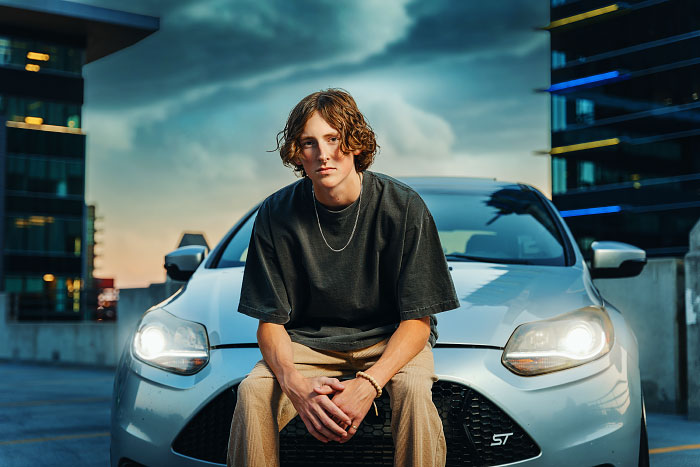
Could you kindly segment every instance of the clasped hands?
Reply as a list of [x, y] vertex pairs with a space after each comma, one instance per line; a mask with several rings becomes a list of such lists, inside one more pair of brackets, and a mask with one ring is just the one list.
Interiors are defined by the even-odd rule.
[[344, 443], [353, 437], [368, 412], [376, 395], [376, 391], [370, 382], [363, 378], [356, 378], [342, 382], [335, 378], [320, 376], [307, 378], [299, 377], [287, 387], [286, 392], [308, 430], [310, 434], [320, 441], [326, 443], [331, 440]]

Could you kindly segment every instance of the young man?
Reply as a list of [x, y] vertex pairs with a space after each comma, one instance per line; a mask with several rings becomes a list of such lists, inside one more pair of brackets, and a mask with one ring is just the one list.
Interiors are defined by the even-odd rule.
[[[446, 448], [442, 424], [430, 394], [435, 378], [431, 348], [436, 338], [434, 314], [459, 306], [433, 219], [420, 197], [409, 187], [389, 177], [367, 171], [377, 151], [375, 136], [350, 94], [335, 88], [305, 96], [290, 113], [286, 126], [277, 139], [282, 161], [304, 177], [267, 198], [258, 212], [249, 247], [238, 311], [260, 320], [257, 336], [263, 358], [240, 384], [228, 448], [228, 466], [279, 466], [279, 431], [298, 413], [312, 436], [322, 442], [347, 442], [357, 431], [375, 399], [386, 388], [391, 401], [396, 466], [439, 466], [445, 464]], [[338, 377], [351, 377], [341, 383]]]

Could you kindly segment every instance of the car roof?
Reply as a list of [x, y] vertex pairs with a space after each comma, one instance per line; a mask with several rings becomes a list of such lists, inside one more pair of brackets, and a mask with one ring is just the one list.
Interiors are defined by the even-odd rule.
[[499, 181], [494, 178], [460, 177], [401, 177], [400, 180], [420, 192], [441, 191], [459, 192], [476, 191], [494, 191], [502, 189], [514, 189], [518, 190], [523, 189], [523, 184], [505, 181]]

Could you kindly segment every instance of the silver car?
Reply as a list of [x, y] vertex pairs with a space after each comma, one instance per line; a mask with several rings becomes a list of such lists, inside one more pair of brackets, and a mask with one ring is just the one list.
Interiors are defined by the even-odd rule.
[[[601, 296], [591, 279], [597, 277], [626, 277], [638, 274], [646, 262], [646, 252], [618, 242], [596, 242], [586, 261], [553, 204], [531, 186], [483, 179], [453, 178], [403, 179], [421, 194], [433, 215], [462, 307], [437, 315], [439, 336], [434, 352], [436, 372], [440, 378], [433, 388], [433, 398], [442, 419], [447, 441], [449, 466], [495, 465], [552, 466], [648, 466], [648, 446], [636, 339], [621, 313]], [[111, 466], [197, 466], [225, 464], [229, 431], [239, 383], [261, 357], [255, 340], [258, 321], [236, 312], [248, 244], [256, 212], [255, 208], [241, 219], [208, 256], [203, 247], [183, 247], [166, 256], [166, 268], [173, 279], [188, 281], [176, 294], [145, 312], [124, 350], [115, 378], [111, 422]], [[281, 431], [280, 442], [282, 465], [392, 465], [391, 413], [386, 394], [379, 402], [379, 414], [370, 413], [351, 442], [322, 444], [310, 436], [298, 416]]]

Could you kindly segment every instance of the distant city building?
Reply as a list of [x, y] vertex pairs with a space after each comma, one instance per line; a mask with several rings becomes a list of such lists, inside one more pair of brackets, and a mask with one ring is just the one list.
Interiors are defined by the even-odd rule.
[[683, 256], [688, 250], [688, 233], [700, 217], [700, 4], [698, 0], [629, 0], [617, 3], [599, 0], [551, 0], [551, 22], [546, 28], [551, 34], [551, 107], [551, 161], [553, 199], [584, 251], [594, 240], [615, 240], [630, 243], [645, 249], [649, 256]]
[[85, 290], [92, 277], [92, 250], [88, 254], [87, 245], [92, 242], [92, 223], [85, 202], [85, 134], [81, 128], [84, 85], [82, 70], [84, 65], [129, 46], [158, 30], [160, 21], [156, 18], [58, 0], [31, 2], [20, 0], [0, 0], [0, 290], [10, 295], [10, 315], [16, 319], [29, 320], [89, 319], [85, 306]]
[[185, 246], [197, 245], [206, 247], [208, 251], [210, 249], [207, 241], [203, 233], [186, 232], [183, 233], [180, 241], [177, 247], [178, 248]]

